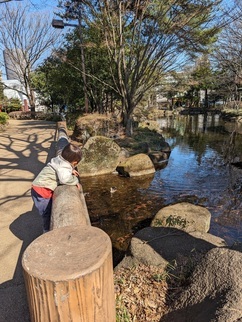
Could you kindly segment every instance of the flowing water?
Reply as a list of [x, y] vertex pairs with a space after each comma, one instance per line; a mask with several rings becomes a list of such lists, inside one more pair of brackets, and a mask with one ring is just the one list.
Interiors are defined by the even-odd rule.
[[[106, 231], [112, 241], [114, 248], [120, 251], [125, 251], [133, 234], [144, 227], [149, 226], [152, 219], [159, 210], [165, 206], [179, 202], [187, 202], [205, 207], [210, 211], [212, 218], [209, 232], [226, 240], [229, 245], [242, 240], [242, 169], [231, 165], [231, 161], [242, 160], [242, 149], [241, 130], [236, 123], [224, 123], [218, 115], [197, 115], [195, 116], [181, 116], [165, 117], [158, 120], [165, 139], [171, 147], [171, 152], [168, 162], [164, 163], [161, 169], [157, 169], [154, 175], [140, 178], [128, 178], [110, 175], [83, 178], [82, 183], [88, 209], [92, 224]], [[116, 192], [110, 192], [111, 187], [116, 187]]]

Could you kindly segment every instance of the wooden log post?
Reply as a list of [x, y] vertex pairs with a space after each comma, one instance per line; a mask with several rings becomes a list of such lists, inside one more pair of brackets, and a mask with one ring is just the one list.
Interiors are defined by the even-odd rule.
[[89, 216], [85, 200], [82, 189], [78, 190], [76, 186], [70, 186], [62, 185], [64, 186], [59, 186], [55, 189], [53, 198], [50, 230], [66, 226], [77, 225], [91, 225]]
[[[66, 226], [75, 225], [91, 225], [89, 216], [82, 188], [79, 190], [73, 186], [63, 185], [56, 188], [54, 192], [53, 198], [50, 230]], [[57, 122], [57, 138], [56, 155], [60, 154], [63, 149], [69, 142], [69, 138], [67, 132], [66, 126], [66, 122]]]
[[100, 229], [92, 226], [68, 226], [53, 230], [39, 237], [29, 245], [24, 254], [22, 260], [25, 281], [27, 288], [27, 295], [29, 304], [31, 321], [34, 322], [116, 322], [113, 280], [112, 253], [111, 241], [108, 235]]
[[66, 122], [64, 121], [60, 122], [57, 122], [57, 140], [56, 151], [56, 155], [59, 155], [63, 149], [69, 142], [69, 137], [67, 133], [66, 124]]

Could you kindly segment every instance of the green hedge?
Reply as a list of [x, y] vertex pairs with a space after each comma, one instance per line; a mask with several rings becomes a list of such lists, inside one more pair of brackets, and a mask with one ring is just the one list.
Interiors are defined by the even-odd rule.
[[7, 122], [9, 118], [8, 114], [4, 112], [0, 112], [0, 124], [1, 124], [5, 125]]

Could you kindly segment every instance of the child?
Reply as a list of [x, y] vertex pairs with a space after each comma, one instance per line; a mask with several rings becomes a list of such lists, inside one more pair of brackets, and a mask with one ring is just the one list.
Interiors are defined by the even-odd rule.
[[79, 190], [80, 188], [80, 184], [78, 179], [79, 173], [74, 169], [79, 162], [81, 161], [82, 155], [81, 149], [73, 144], [69, 143], [63, 149], [60, 155], [51, 159], [51, 160], [42, 170], [34, 180], [32, 184], [31, 193], [32, 198], [35, 205], [43, 219], [43, 232], [49, 231], [50, 226], [50, 222], [52, 202], [53, 193], [56, 187], [60, 184], [72, 185], [76, 185]]

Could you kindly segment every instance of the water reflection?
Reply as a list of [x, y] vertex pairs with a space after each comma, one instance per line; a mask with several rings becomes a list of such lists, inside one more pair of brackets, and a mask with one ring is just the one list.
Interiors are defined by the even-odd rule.
[[[231, 134], [237, 125], [223, 122], [218, 115], [197, 115], [195, 116], [180, 116], [163, 118], [158, 120], [166, 140], [170, 144], [172, 151], [166, 168], [157, 170], [153, 176], [138, 178], [125, 178], [113, 175], [82, 179], [83, 189], [86, 194], [87, 205], [92, 224], [101, 228], [109, 234], [115, 247], [121, 250], [125, 250], [134, 232], [149, 224], [151, 220], [160, 208], [173, 203], [186, 201], [207, 207], [212, 216], [210, 233], [222, 237], [230, 244], [236, 241], [242, 241], [242, 207], [241, 200], [242, 184], [242, 170], [230, 165], [230, 161], [238, 158], [242, 159], [241, 134], [234, 135], [231, 144]], [[109, 192], [112, 186], [116, 187], [117, 191], [113, 193]]]
[[[82, 182], [89, 214], [93, 225], [97, 226], [105, 230], [110, 236], [114, 246], [125, 251], [129, 239], [132, 235], [132, 233], [138, 223], [145, 219], [150, 218], [154, 215], [154, 210], [153, 198], [151, 199], [149, 195], [145, 193], [149, 188], [154, 178], [154, 175], [139, 177], [129, 178], [116, 175], [107, 175], [88, 178], [83, 178]], [[114, 194], [110, 191], [112, 187], [116, 187]], [[157, 204], [155, 209], [159, 209]]]

